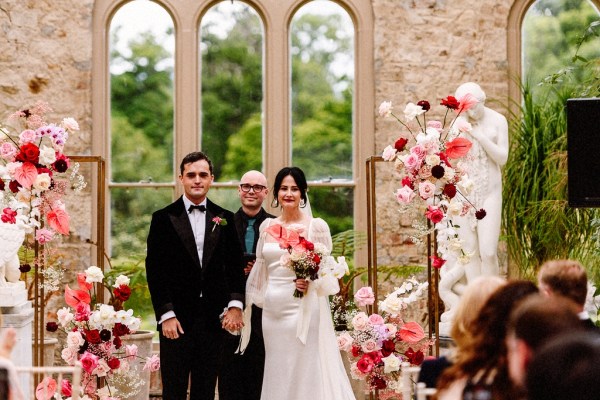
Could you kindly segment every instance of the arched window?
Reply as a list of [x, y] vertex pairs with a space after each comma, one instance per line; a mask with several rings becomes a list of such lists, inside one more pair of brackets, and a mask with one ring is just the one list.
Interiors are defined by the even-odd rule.
[[[295, 164], [306, 170], [315, 199], [334, 195], [337, 203], [336, 211], [345, 213], [345, 222], [332, 224], [332, 231], [350, 228], [366, 231], [366, 208], [366, 199], [364, 162], [374, 151], [373, 11], [370, 0], [315, 1], [323, 10], [332, 9], [347, 29], [342, 31], [328, 54], [331, 43], [322, 40], [332, 33], [319, 28], [317, 42], [308, 42], [325, 57], [326, 81], [331, 90], [329, 98], [314, 94], [317, 107], [302, 120], [293, 108], [296, 103], [293, 66], [305, 54], [294, 54], [299, 43], [294, 43], [294, 34], [304, 35], [295, 23], [302, 18], [312, 18], [311, 3], [301, 0], [257, 0], [237, 1], [191, 0], [146, 1], [98, 0], [94, 2], [93, 152], [106, 158], [111, 166], [115, 157], [127, 157], [126, 151], [113, 148], [114, 139], [127, 132], [116, 127], [111, 114], [110, 74], [112, 69], [109, 30], [113, 16], [130, 4], [138, 3], [160, 7], [172, 20], [173, 64], [166, 63], [172, 79], [172, 129], [164, 128], [152, 133], [164, 148], [155, 149], [161, 160], [149, 169], [138, 165], [124, 183], [111, 173], [111, 216], [117, 209], [115, 190], [121, 190], [134, 199], [138, 190], [147, 189], [142, 196], [151, 196], [150, 208], [159, 209], [181, 194], [176, 185], [180, 160], [190, 151], [201, 149], [221, 163], [211, 195], [218, 202], [232, 209], [238, 208], [237, 197], [232, 194], [240, 174], [250, 168], [261, 169], [272, 182], [278, 170], [284, 166]], [[231, 48], [218, 71], [214, 69], [213, 58], [223, 56], [213, 46], [222, 34], [218, 29], [226, 29], [245, 39], [244, 45]], [[230, 132], [215, 128], [219, 113], [236, 116], [240, 126], [229, 126]], [[147, 229], [141, 215], [135, 214], [141, 230], [137, 235], [144, 238]], [[324, 147], [306, 152], [317, 136]], [[225, 16], [211, 27], [211, 20], [217, 12]], [[325, 206], [325, 200], [316, 206], [316, 215], [329, 219], [318, 209]], [[235, 57], [249, 58], [249, 63], [235, 65]], [[222, 93], [235, 88], [232, 79], [239, 83], [240, 92]], [[219, 86], [218, 79], [230, 79], [229, 86]], [[155, 115], [164, 124], [170, 117]], [[119, 237], [114, 222], [112, 232], [114, 238]], [[309, 69], [302, 78], [306, 81], [311, 79]], [[244, 164], [234, 164], [241, 153]], [[345, 59], [336, 59], [334, 52], [344, 55]], [[218, 92], [222, 99], [208, 98]], [[141, 141], [137, 149], [141, 152], [145, 148]], [[301, 95], [307, 97], [305, 87]]]
[[[549, 75], [555, 73], [568, 64], [575, 52], [575, 46], [578, 36], [582, 35], [592, 21], [598, 19], [600, 4], [599, 0], [516, 0], [511, 9], [509, 16], [508, 45], [508, 57], [510, 69], [513, 77], [523, 81], [528, 80], [533, 87]], [[580, 55], [589, 57], [598, 56], [599, 50], [590, 44], [582, 47], [579, 51]], [[512, 80], [510, 88], [510, 96], [513, 101], [520, 99], [520, 92], [517, 80]]]

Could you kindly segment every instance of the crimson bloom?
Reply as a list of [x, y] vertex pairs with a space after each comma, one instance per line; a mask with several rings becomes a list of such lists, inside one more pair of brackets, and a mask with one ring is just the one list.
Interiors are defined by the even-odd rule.
[[455, 110], [458, 109], [460, 104], [458, 100], [453, 96], [449, 96], [441, 100], [440, 104], [447, 107], [449, 109]]

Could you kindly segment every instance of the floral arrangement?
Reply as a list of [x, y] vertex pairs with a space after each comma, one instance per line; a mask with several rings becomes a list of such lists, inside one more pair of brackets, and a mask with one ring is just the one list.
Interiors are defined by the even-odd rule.
[[[320, 278], [329, 277], [335, 278], [335, 282], [349, 272], [348, 266], [343, 257], [338, 257], [337, 261], [331, 256], [329, 250], [321, 243], [313, 243], [300, 235], [304, 230], [304, 225], [300, 224], [296, 225], [292, 225], [287, 229], [278, 224], [269, 226], [266, 231], [277, 240], [281, 248], [287, 250], [289, 254], [282, 255], [281, 264], [295, 272], [297, 278], [301, 279], [316, 280]], [[304, 294], [296, 288], [294, 292], [294, 297], [302, 298]], [[339, 292], [339, 283], [335, 291]]]
[[[440, 268], [450, 255], [456, 257], [460, 262], [467, 263], [472, 255], [465, 252], [458, 234], [458, 227], [452, 219], [459, 216], [471, 216], [473, 221], [484, 218], [486, 214], [484, 209], [476, 210], [475, 206], [468, 198], [475, 184], [469, 177], [468, 153], [472, 146], [471, 141], [463, 136], [471, 132], [472, 125], [459, 116], [479, 102], [474, 96], [468, 94], [459, 99], [449, 95], [440, 102], [446, 109], [443, 121], [427, 120], [426, 116], [431, 107], [429, 101], [421, 100], [417, 104], [408, 103], [403, 111], [406, 123], [393, 114], [392, 102], [384, 101], [379, 108], [379, 115], [383, 117], [392, 116], [408, 131], [398, 138], [393, 145], [386, 146], [381, 157], [387, 161], [393, 161], [402, 186], [394, 192], [403, 212], [415, 207], [422, 209], [426, 218], [433, 223], [438, 235], [438, 251], [440, 256], [432, 256], [434, 267]], [[424, 235], [430, 232], [417, 224], [413, 226]], [[451, 111], [456, 114], [446, 128], [446, 122]]]
[[[65, 291], [65, 301], [70, 308], [64, 307], [57, 312], [58, 322], [48, 322], [46, 328], [49, 332], [56, 332], [61, 327], [67, 335], [66, 344], [61, 353], [62, 358], [69, 366], [79, 362], [83, 368], [82, 389], [88, 399], [119, 399], [118, 394], [131, 397], [132, 393], [120, 393], [113, 381], [120, 383], [129, 380], [130, 386], [134, 389], [140, 385], [134, 381], [138, 378], [130, 364], [137, 359], [137, 345], [124, 345], [122, 337], [136, 331], [140, 325], [140, 319], [133, 316], [133, 310], [122, 310], [122, 304], [130, 297], [129, 278], [123, 275], [117, 276], [112, 286], [110, 304], [95, 304], [94, 297], [95, 282], [105, 287], [103, 270], [92, 265], [83, 273], [79, 273], [77, 277], [79, 289], [72, 289], [66, 284]], [[153, 355], [145, 360], [144, 370], [157, 371], [160, 367], [158, 356]], [[56, 382], [42, 380], [37, 389], [48, 387], [52, 383], [56, 389]], [[50, 395], [44, 399], [53, 398], [55, 392], [45, 389]], [[104, 387], [98, 388], [98, 382], [103, 379]], [[64, 389], [65, 385], [61, 385], [64, 394]]]
[[[339, 349], [346, 352], [351, 362], [351, 372], [353, 379], [364, 380], [369, 390], [379, 390], [380, 398], [396, 398], [401, 391], [400, 367], [403, 362], [408, 362], [413, 365], [420, 365], [424, 359], [426, 353], [433, 342], [427, 338], [421, 326], [416, 322], [405, 322], [402, 318], [402, 311], [426, 293], [427, 283], [421, 283], [412, 278], [405, 281], [401, 287], [397, 288], [384, 299], [380, 304], [381, 313], [372, 313], [356, 311], [350, 317], [348, 323], [351, 329], [337, 335]], [[364, 287], [357, 291], [354, 297], [355, 303], [360, 306], [371, 306], [375, 301], [372, 288]]]
[[[63, 235], [69, 235], [69, 217], [62, 198], [69, 186], [79, 191], [85, 187], [82, 177], [77, 174], [78, 164], [69, 177], [67, 173], [72, 166], [70, 159], [62, 152], [70, 134], [79, 130], [79, 124], [72, 118], [64, 118], [60, 124], [48, 123], [45, 119], [45, 114], [52, 111], [45, 102], [38, 102], [33, 108], [16, 111], [9, 118], [9, 122], [19, 122], [24, 129], [18, 130], [18, 134], [11, 135], [7, 127], [0, 125], [0, 158], [1, 162], [0, 167], [0, 203], [2, 210], [1, 222], [20, 225], [29, 232], [36, 230], [34, 238], [42, 244], [51, 240], [56, 233]], [[70, 185], [69, 180], [76, 181]]]

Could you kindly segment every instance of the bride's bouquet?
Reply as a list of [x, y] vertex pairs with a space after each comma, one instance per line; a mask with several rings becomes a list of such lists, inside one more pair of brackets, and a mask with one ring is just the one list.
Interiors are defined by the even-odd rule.
[[[292, 270], [295, 274], [297, 279], [305, 279], [314, 281], [325, 276], [332, 276], [338, 279], [348, 273], [348, 266], [343, 257], [338, 257], [337, 261], [330, 255], [330, 251], [322, 243], [313, 243], [300, 235], [304, 230], [304, 225], [300, 224], [295, 224], [285, 228], [279, 224], [269, 226], [266, 232], [276, 239], [282, 249], [286, 249], [289, 253], [283, 255], [280, 261], [282, 265]], [[294, 297], [302, 298], [304, 293], [295, 288]]]

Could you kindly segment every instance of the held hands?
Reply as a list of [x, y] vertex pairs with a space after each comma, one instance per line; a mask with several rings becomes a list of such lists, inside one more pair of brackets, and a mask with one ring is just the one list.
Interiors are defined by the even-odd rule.
[[309, 285], [309, 281], [305, 279], [299, 278], [294, 280], [296, 287], [297, 290], [303, 293], [306, 293]]
[[243, 321], [243, 317], [242, 310], [236, 307], [231, 307], [225, 312], [222, 323], [222, 328], [226, 330], [231, 332], [235, 332], [241, 330], [244, 325]]
[[174, 317], [167, 320], [162, 323], [162, 333], [166, 338], [171, 339], [178, 339], [180, 334], [185, 334], [179, 322], [176, 317]]
[[256, 261], [248, 261], [246, 267], [245, 266], [244, 271], [245, 275], [249, 275], [249, 274], [251, 271], [255, 262]]

